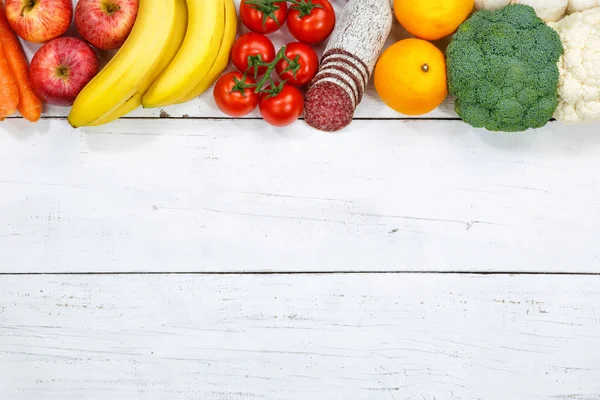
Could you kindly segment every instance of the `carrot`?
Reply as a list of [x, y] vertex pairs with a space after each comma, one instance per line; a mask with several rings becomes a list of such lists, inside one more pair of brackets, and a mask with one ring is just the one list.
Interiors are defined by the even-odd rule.
[[0, 119], [3, 119], [8, 116], [13, 114], [17, 109], [19, 102], [19, 93], [16, 81], [13, 76], [3, 51], [2, 43], [0, 40]]
[[11, 28], [6, 17], [6, 13], [1, 0], [0, 3], [0, 41], [4, 50], [4, 54], [18, 88], [19, 96], [18, 110], [24, 118], [32, 122], [38, 121], [41, 116], [43, 105], [41, 99], [37, 96], [32, 87], [29, 77], [29, 67], [25, 54], [17, 37]]

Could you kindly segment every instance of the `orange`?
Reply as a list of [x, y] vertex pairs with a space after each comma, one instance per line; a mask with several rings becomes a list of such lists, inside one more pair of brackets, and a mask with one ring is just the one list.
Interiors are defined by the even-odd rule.
[[432, 111], [442, 103], [448, 94], [445, 56], [438, 48], [424, 40], [411, 38], [399, 41], [385, 50], [377, 62], [374, 73], [374, 82], [376, 90], [384, 103], [391, 108], [400, 113], [408, 115], [421, 115]]
[[474, 0], [394, 0], [394, 10], [396, 17], [408, 32], [417, 37], [428, 40], [437, 40], [450, 35], [458, 28], [461, 23], [465, 21], [473, 9], [474, 5]]

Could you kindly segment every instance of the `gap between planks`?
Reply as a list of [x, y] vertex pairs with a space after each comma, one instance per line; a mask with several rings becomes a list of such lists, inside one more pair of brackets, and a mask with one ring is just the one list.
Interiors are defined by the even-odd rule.
[[0, 276], [37, 276], [41, 275], [56, 276], [103, 275], [203, 275], [211, 276], [214, 275], [248, 275], [252, 276], [267, 275], [385, 275], [415, 275], [419, 274], [430, 275], [497, 275], [504, 276], [521, 275], [590, 276], [600, 276], [600, 272], [566, 272], [522, 271], [453, 271], [435, 270], [411, 271], [407, 270], [395, 271], [365, 271], [361, 270], [353, 271], [342, 271], [331, 270], [327, 271], [223, 271], [205, 271], [201, 272], [171, 271], [127, 271], [117, 272], [103, 271], [81, 272], [0, 272]]

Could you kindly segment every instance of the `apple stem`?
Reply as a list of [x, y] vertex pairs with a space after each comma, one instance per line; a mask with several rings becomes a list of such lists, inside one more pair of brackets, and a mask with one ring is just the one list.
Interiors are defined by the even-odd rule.
[[68, 78], [69, 74], [69, 68], [66, 66], [59, 66], [56, 71], [57, 76], [64, 79]]
[[31, 11], [31, 10], [36, 4], [36, 0], [30, 0], [25, 3], [21, 10], [20, 16], [23, 17], [25, 13]]
[[116, 4], [112, 3], [109, 3], [104, 5], [105, 9], [106, 12], [110, 15], [114, 13], [115, 12], [120, 10], [120, 6]]

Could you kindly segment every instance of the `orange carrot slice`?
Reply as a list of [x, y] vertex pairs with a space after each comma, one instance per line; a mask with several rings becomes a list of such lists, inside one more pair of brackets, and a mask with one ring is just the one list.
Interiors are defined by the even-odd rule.
[[0, 41], [0, 118], [3, 119], [8, 116], [13, 114], [17, 109], [19, 102], [19, 93], [16, 81], [14, 78], [4, 54], [3, 48]]
[[8, 23], [4, 6], [0, 0], [0, 41], [4, 51], [4, 56], [18, 88], [19, 96], [18, 110], [24, 118], [32, 122], [38, 121], [41, 116], [43, 105], [41, 100], [34, 91], [30, 83], [28, 62], [20, 42]]

